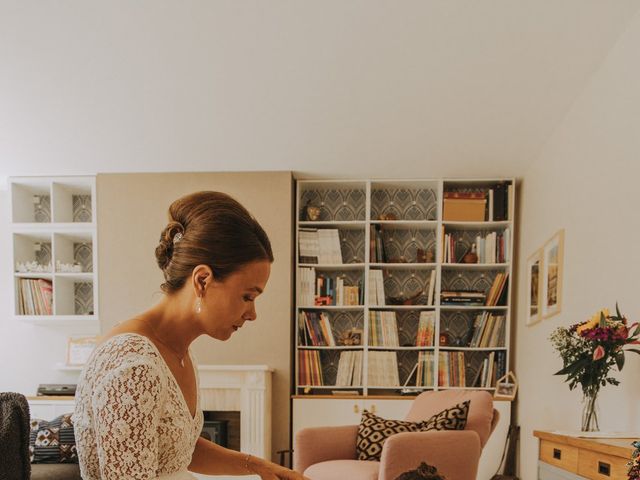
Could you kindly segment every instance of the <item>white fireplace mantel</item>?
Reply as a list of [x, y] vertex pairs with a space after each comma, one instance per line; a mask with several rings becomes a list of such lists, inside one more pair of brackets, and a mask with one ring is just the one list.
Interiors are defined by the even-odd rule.
[[239, 411], [241, 428], [240, 437], [241, 451], [263, 458], [271, 458], [271, 423], [272, 369], [264, 365], [198, 365], [200, 402], [201, 409], [205, 411]]

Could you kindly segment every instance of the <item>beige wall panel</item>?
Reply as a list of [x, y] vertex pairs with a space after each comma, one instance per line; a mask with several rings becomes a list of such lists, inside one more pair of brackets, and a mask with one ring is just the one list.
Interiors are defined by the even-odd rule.
[[252, 172], [248, 173], [177, 173], [145, 174], [102, 174], [97, 176], [99, 264], [99, 291], [102, 331], [110, 329], [113, 325], [149, 308], [160, 300], [162, 295], [160, 288], [163, 277], [155, 261], [154, 251], [161, 231], [167, 223], [167, 211], [171, 202], [183, 195], [202, 190], [217, 190], [230, 194], [244, 205], [259, 221], [270, 237], [275, 258], [270, 279], [265, 292], [257, 301], [258, 320], [245, 328], [240, 330], [224, 343], [204, 336], [195, 341], [193, 351], [200, 364], [266, 364], [275, 370], [273, 381], [273, 422], [272, 443], [273, 451], [289, 447], [290, 327], [292, 291], [292, 177], [290, 172]]

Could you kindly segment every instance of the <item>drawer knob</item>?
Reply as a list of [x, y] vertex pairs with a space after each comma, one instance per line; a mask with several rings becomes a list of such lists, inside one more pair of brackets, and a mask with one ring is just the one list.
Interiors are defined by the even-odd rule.
[[611, 472], [611, 468], [610, 464], [603, 462], [598, 461], [598, 473], [602, 475], [609, 476]]
[[554, 448], [553, 451], [553, 458], [559, 460], [561, 460], [561, 450], [556, 448]]

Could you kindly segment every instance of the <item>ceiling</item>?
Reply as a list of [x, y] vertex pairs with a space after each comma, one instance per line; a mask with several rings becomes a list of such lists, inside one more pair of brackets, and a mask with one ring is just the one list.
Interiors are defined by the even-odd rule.
[[53, 2], [0, 0], [0, 175], [53, 174], [140, 171], [294, 170], [306, 175], [366, 177], [517, 176], [524, 173], [640, 7], [636, 0], [410, 1], [337, 0], [317, 2], [294, 0], [163, 1]]

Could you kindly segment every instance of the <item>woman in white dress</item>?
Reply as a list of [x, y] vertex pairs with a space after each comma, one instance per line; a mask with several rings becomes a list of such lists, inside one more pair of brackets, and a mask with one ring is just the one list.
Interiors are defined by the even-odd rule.
[[224, 448], [200, 437], [203, 421], [198, 399], [197, 379], [189, 346], [199, 336], [206, 335], [225, 341], [246, 322], [256, 320], [255, 300], [264, 290], [268, 280], [273, 256], [269, 240], [263, 229], [244, 207], [226, 194], [215, 192], [198, 192], [179, 199], [169, 207], [169, 223], [163, 231], [155, 255], [166, 279], [161, 288], [166, 294], [160, 302], [149, 310], [117, 326], [103, 337], [86, 366], [78, 383], [74, 418], [77, 449], [83, 480], [166, 479], [194, 479], [190, 472], [214, 475], [258, 475], [264, 480], [304, 480], [302, 475], [263, 459]]

